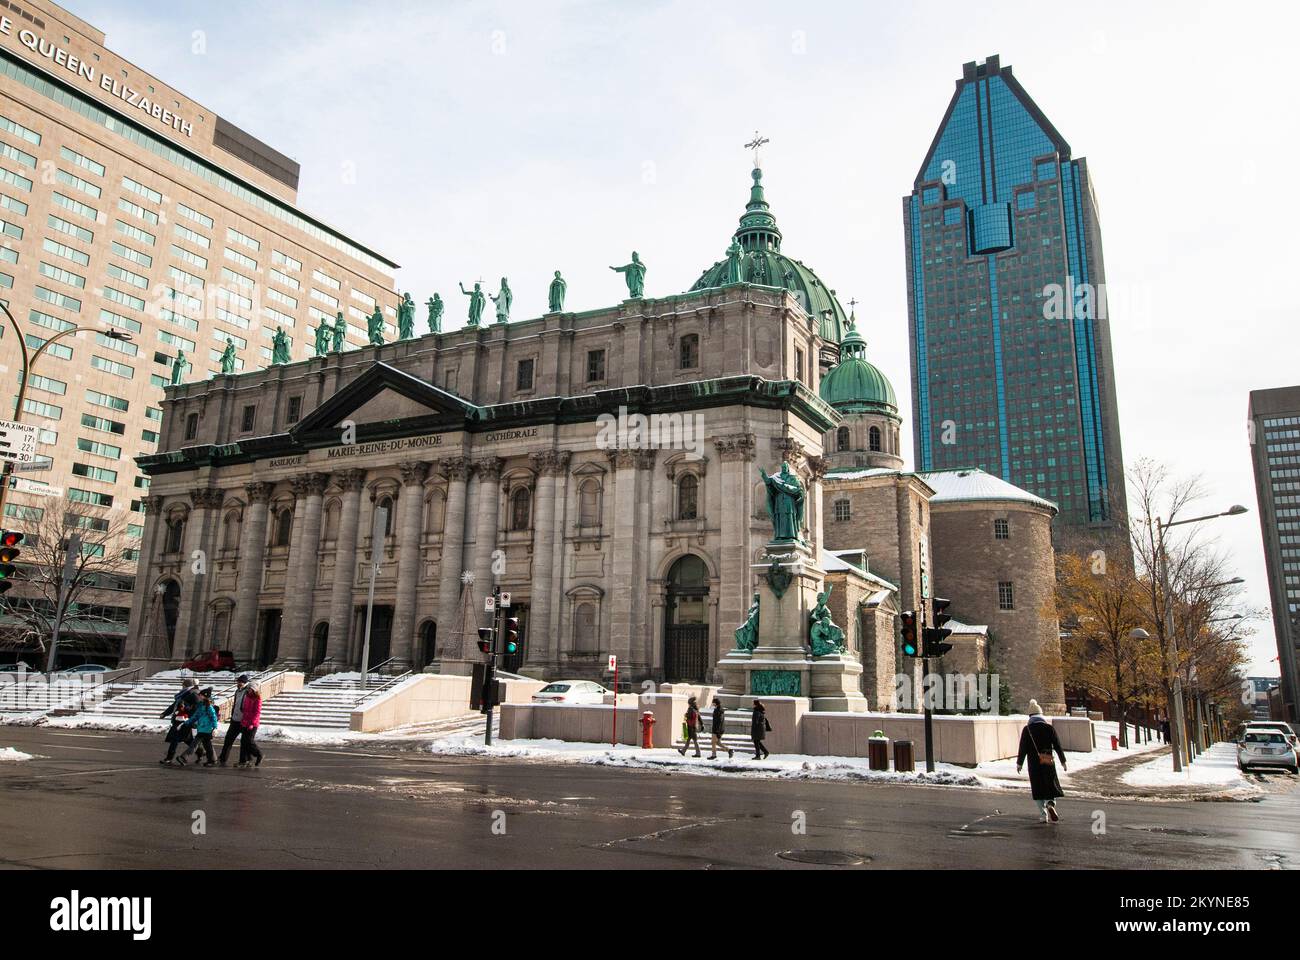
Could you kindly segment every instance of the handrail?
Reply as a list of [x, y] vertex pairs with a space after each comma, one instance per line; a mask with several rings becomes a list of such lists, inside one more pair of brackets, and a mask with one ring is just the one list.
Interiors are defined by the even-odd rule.
[[324, 676], [324, 674], [319, 672], [326, 664], [335, 660], [335, 656], [327, 656], [311, 668], [309, 675], [315, 677], [320, 676]]
[[[79, 710], [84, 709], [87, 699], [96, 693], [107, 690], [109, 685], [121, 682], [125, 682], [127, 678], [139, 674], [143, 667], [138, 667], [132, 670], [122, 672], [111, 680], [95, 683], [56, 703], [51, 703], [47, 694], [56, 677], [67, 675], [62, 671], [47, 674], [32, 672], [24, 675], [28, 677], [37, 676], [43, 677], [41, 683], [47, 691], [45, 709], [32, 712], [48, 714], [55, 710], [74, 709]], [[32, 687], [33, 680], [27, 679], [18, 684], [16, 690], [22, 690], [24, 697]], [[99, 677], [119, 672], [114, 670], [98, 674], [86, 674], [81, 676]]]
[[[214, 691], [213, 696], [214, 707], [223, 704], [234, 695], [238, 688], [238, 681], [224, 688], [220, 692]], [[260, 685], [285, 673], [285, 670], [265, 671], [249, 675], [249, 684], [256, 682]]]
[[396, 676], [361, 698], [353, 705], [353, 709], [357, 708], [408, 678], [414, 675], [414, 671], [408, 671]]
[[359, 673], [359, 683], [363, 688], [368, 682], [370, 673], [376, 673], [384, 667], [398, 659], [395, 655], [386, 660], [367, 669], [363, 665]]

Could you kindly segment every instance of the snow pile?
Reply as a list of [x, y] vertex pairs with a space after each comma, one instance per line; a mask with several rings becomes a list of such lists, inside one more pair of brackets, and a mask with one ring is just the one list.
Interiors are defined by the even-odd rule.
[[34, 759], [33, 755], [26, 754], [13, 748], [5, 747], [0, 747], [0, 762], [11, 761], [15, 762]]
[[1173, 772], [1171, 757], [1163, 757], [1137, 767], [1122, 776], [1122, 781], [1130, 786], [1145, 787], [1182, 787], [1191, 786], [1234, 787], [1252, 788], [1237, 767], [1235, 743], [1216, 743], [1178, 773]]

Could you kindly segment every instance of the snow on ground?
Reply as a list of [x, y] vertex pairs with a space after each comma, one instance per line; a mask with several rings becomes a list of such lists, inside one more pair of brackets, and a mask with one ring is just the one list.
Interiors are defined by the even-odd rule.
[[1237, 768], [1235, 743], [1224, 742], [1214, 744], [1178, 773], [1173, 772], [1171, 758], [1164, 757], [1139, 766], [1125, 774], [1121, 779], [1127, 785], [1142, 787], [1233, 786], [1251, 787]]
[[0, 762], [13, 761], [11, 762], [24, 761], [34, 759], [33, 755], [26, 754], [13, 748], [5, 747], [0, 747]]
[[[1096, 748], [1088, 753], [1066, 751], [1066, 769], [1061, 775], [1062, 786], [1069, 786], [1069, 772], [1078, 772], [1098, 765], [1157, 750], [1165, 745], [1155, 738], [1150, 742], [1114, 750], [1110, 748], [1111, 736], [1118, 736], [1118, 723], [1114, 721], [1093, 721]], [[984, 762], [975, 769], [982, 778], [987, 778], [991, 785], [1006, 787], [1018, 782], [1024, 789], [1028, 789], [1028, 772], [1016, 773], [1016, 757]], [[1130, 743], [1134, 744], [1133, 729], [1130, 724]]]

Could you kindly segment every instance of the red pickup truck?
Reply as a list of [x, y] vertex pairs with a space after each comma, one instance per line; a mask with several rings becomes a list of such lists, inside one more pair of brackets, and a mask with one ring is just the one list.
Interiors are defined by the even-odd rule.
[[237, 667], [232, 651], [225, 650], [212, 650], [195, 657], [183, 663], [183, 668], [196, 672], [223, 671], [234, 671]]

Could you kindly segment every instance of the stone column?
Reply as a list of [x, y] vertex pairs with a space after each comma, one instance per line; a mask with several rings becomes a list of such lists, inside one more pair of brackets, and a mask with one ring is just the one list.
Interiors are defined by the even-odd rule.
[[493, 577], [492, 570], [492, 555], [496, 548], [499, 516], [500, 491], [498, 486], [503, 463], [502, 458], [490, 457], [475, 461], [474, 467], [479, 479], [479, 490], [475, 523], [474, 589], [476, 596], [486, 596], [492, 592]]
[[333, 478], [343, 493], [335, 558], [334, 576], [329, 607], [330, 620], [326, 656], [333, 658], [331, 666], [335, 671], [348, 667], [348, 641], [353, 618], [354, 599], [353, 594], [356, 573], [361, 495], [366, 471], [358, 469], [348, 469], [335, 474]]
[[400, 672], [410, 669], [413, 638], [416, 619], [416, 590], [421, 579], [422, 555], [421, 545], [423, 530], [423, 484], [431, 464], [421, 461], [399, 464], [402, 486], [398, 504], [399, 522], [397, 527], [399, 540], [397, 582], [391, 639], [390, 656], [396, 658], [392, 666], [393, 672]]
[[[639, 491], [633, 534], [636, 545], [636, 561], [633, 577], [631, 634], [633, 642], [630, 655], [627, 677], [632, 678], [634, 672], [645, 673], [653, 660], [653, 648], [656, 644], [656, 637], [651, 628], [648, 616], [648, 581], [649, 577], [651, 506], [653, 501], [654, 467], [657, 455], [657, 449], [637, 450], [637, 483]], [[662, 631], [657, 636], [662, 637]]]
[[465, 655], [463, 651], [448, 648], [447, 644], [454, 641], [454, 630], [458, 629], [455, 619], [459, 601], [461, 577], [463, 573], [467, 490], [467, 484], [471, 469], [470, 461], [464, 458], [456, 458], [441, 462], [440, 469], [446, 478], [448, 486], [443, 526], [437, 623], [440, 658], [457, 658]]
[[215, 488], [196, 488], [189, 493], [192, 506], [186, 522], [181, 571], [181, 602], [172, 652], [173, 659], [184, 660], [188, 655], [198, 652], [192, 634], [202, 628], [205, 599], [209, 591], [209, 575], [212, 517], [218, 516], [225, 492]]
[[244, 485], [248, 500], [241, 529], [236, 599], [231, 628], [233, 652], [237, 662], [246, 662], [254, 655], [258, 614], [258, 600], [263, 581], [270, 499], [274, 488], [272, 483], [256, 482]]
[[753, 434], [745, 433], [714, 439], [721, 463], [722, 515], [720, 519], [721, 538], [717, 618], [719, 623], [711, 638], [711, 649], [719, 660], [734, 646], [732, 633], [746, 618], [751, 596], [751, 550], [749, 538], [750, 519], [747, 507], [749, 489], [757, 478], [757, 471], [754, 466], [756, 442]]
[[313, 598], [319, 562], [323, 493], [328, 477], [322, 473], [309, 473], [292, 478], [291, 483], [297, 502], [287, 575], [283, 621], [280, 640], [280, 659], [290, 668], [303, 668], [306, 664], [313, 607]]
[[632, 655], [634, 614], [633, 607], [633, 588], [637, 565], [637, 553], [645, 547], [636, 543], [635, 528], [639, 450], [618, 449], [609, 451], [607, 455], [615, 474], [614, 485], [614, 533], [612, 542], [608, 544], [611, 559], [610, 588], [610, 646], [607, 652], [617, 655], [621, 661], [628, 661]]
[[529, 615], [530, 631], [528, 654], [530, 659], [535, 656], [538, 660], [553, 661], [557, 658], [556, 638], [550, 629], [556, 571], [554, 565], [555, 514], [556, 510], [555, 495], [558, 476], [567, 470], [570, 453], [551, 450], [530, 455], [531, 466], [538, 473], [538, 483], [534, 498], [531, 607]]
[[150, 634], [153, 624], [153, 605], [156, 601], [153, 587], [156, 573], [153, 567], [161, 534], [166, 526], [160, 521], [164, 498], [154, 495], [145, 498], [145, 533], [142, 538], [136, 576], [136, 586], [133, 595], [128, 637], [124, 646], [121, 666], [129, 666], [133, 658], [146, 658], [149, 654]]

